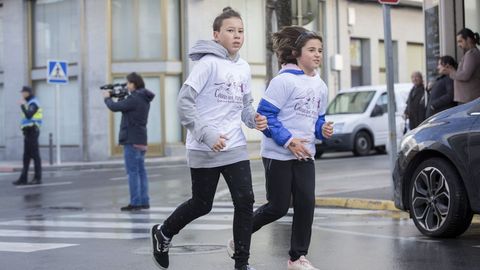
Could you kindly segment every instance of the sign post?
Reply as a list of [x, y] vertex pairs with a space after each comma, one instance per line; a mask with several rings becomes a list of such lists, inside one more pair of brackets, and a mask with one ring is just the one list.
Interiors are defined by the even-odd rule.
[[395, 114], [396, 107], [395, 104], [394, 81], [394, 74], [393, 51], [392, 41], [391, 26], [391, 18], [390, 9], [392, 4], [398, 4], [401, 0], [378, 0], [383, 6], [384, 32], [385, 55], [386, 67], [387, 82], [388, 104], [389, 137], [390, 145], [389, 157], [390, 161], [390, 169], [392, 174], [395, 166], [397, 150], [397, 132]]
[[47, 65], [47, 83], [56, 85], [55, 96], [55, 130], [56, 152], [56, 163], [61, 165], [61, 148], [60, 144], [61, 140], [60, 123], [61, 120], [60, 115], [60, 85], [64, 84], [68, 84], [68, 66], [67, 61], [57, 60], [48, 60]]

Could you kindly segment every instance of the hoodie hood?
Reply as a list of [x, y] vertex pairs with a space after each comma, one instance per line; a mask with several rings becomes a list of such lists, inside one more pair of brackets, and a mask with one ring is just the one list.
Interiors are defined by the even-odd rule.
[[154, 99], [155, 95], [155, 94], [147, 89], [138, 89], [131, 94], [135, 94], [141, 97], [147, 101], [150, 102]]
[[192, 47], [190, 51], [189, 56], [192, 61], [197, 61], [206, 55], [213, 55], [220, 58], [225, 59], [236, 62], [239, 58], [238, 52], [233, 59], [229, 56], [227, 49], [218, 43], [212, 40], [200, 40]]

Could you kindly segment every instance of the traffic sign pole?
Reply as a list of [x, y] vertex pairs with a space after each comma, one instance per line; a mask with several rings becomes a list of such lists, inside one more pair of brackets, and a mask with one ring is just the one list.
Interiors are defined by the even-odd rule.
[[389, 137], [390, 143], [390, 149], [389, 153], [390, 163], [390, 169], [392, 173], [394, 169], [397, 151], [397, 136], [396, 125], [395, 112], [396, 108], [395, 104], [394, 83], [394, 73], [393, 52], [391, 32], [391, 23], [390, 4], [383, 4], [384, 30], [385, 53], [386, 67], [387, 82], [388, 104]]
[[55, 134], [56, 140], [56, 162], [59, 166], [61, 163], [61, 148], [60, 144], [61, 140], [60, 129], [60, 119], [61, 121], [60, 114], [60, 109], [61, 111], [60, 104], [60, 85], [56, 83], [55, 100], [55, 122], [56, 136]]

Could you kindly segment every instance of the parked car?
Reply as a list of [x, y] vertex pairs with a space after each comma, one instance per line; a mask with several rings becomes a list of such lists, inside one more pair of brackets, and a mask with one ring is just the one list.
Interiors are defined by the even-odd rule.
[[426, 120], [418, 127], [407, 134], [400, 144], [400, 149], [393, 176], [395, 190], [394, 199], [396, 207], [409, 212], [417, 228], [425, 235], [433, 237], [457, 237], [466, 231], [471, 223], [473, 213], [480, 213], [480, 99], [439, 113]]
[[[385, 152], [388, 141], [389, 128], [388, 123], [388, 98], [385, 84], [379, 86], [363, 86], [340, 91], [330, 103], [326, 113], [326, 121], [334, 121], [334, 133], [333, 137], [327, 140], [317, 143], [317, 158], [327, 151], [351, 151], [358, 156], [368, 155], [374, 149], [380, 152]], [[403, 117], [404, 112], [409, 93], [413, 85], [409, 83], [407, 84], [395, 84], [394, 88], [396, 104], [396, 115], [397, 137], [401, 138], [405, 124]]]

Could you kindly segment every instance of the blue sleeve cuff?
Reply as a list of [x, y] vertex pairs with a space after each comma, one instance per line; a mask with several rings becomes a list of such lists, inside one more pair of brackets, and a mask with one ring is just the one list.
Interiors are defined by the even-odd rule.
[[325, 139], [322, 132], [322, 128], [325, 122], [325, 115], [320, 115], [317, 120], [315, 126], [315, 137], [320, 140], [324, 140]]

